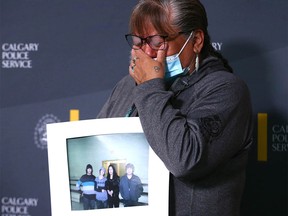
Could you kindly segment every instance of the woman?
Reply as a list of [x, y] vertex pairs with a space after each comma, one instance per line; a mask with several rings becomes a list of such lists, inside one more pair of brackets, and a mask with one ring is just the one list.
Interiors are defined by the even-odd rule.
[[107, 188], [106, 184], [107, 182], [107, 178], [105, 177], [106, 169], [103, 167], [102, 166], [99, 170], [99, 177], [98, 175], [95, 179], [95, 187], [94, 187], [96, 195], [96, 203], [97, 209], [101, 209], [109, 207], [108, 206], [108, 201]]
[[118, 208], [119, 206], [119, 185], [120, 179], [113, 165], [109, 165], [108, 168], [107, 180], [107, 184], [108, 202], [108, 207], [110, 208], [114, 208], [112, 207]]
[[142, 0], [135, 7], [130, 18], [130, 34], [125, 36], [131, 48], [131, 59], [129, 67], [129, 76], [124, 77], [115, 87], [110, 97], [98, 115], [99, 118], [130, 116], [139, 116], [144, 132], [149, 144], [164, 163], [171, 173], [170, 177], [169, 216], [201, 216], [205, 215], [214, 216], [240, 216], [240, 206], [245, 180], [245, 172], [249, 148], [252, 142], [252, 112], [249, 91], [245, 83], [235, 75], [225, 59], [212, 48], [207, 30], [208, 25], [205, 7], [197, 0]]

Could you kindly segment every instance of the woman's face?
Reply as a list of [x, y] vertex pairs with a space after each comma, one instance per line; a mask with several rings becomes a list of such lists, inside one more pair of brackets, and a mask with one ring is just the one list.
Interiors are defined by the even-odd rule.
[[102, 168], [100, 171], [100, 175], [103, 176], [105, 175], [105, 172]]
[[113, 169], [110, 165], [109, 170], [109, 174], [112, 175], [113, 175]]
[[[180, 34], [171, 40], [167, 40], [168, 46], [168, 48], [166, 56], [170, 56], [179, 53], [179, 52], [183, 46], [187, 39], [187, 38], [184, 34]], [[188, 67], [191, 62], [195, 57], [193, 51], [193, 47], [192, 38], [191, 38], [180, 55], [179, 57], [181, 61], [182, 67]], [[145, 38], [149, 36], [154, 35], [160, 34], [152, 25], [148, 25], [145, 29], [145, 35], [140, 35], [135, 32], [135, 34], [140, 36], [141, 37]], [[142, 46], [142, 50], [148, 55], [152, 58], [156, 58], [157, 56], [157, 50], [153, 50], [147, 43]]]

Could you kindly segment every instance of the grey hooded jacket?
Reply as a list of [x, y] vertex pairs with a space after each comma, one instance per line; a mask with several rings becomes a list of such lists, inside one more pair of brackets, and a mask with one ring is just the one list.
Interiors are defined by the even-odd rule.
[[134, 105], [136, 108], [131, 116], [139, 116], [145, 135], [150, 145], [166, 166], [170, 172], [169, 207], [169, 216], [240, 216], [240, 205], [245, 182], [245, 171], [247, 162], [248, 152], [252, 142], [252, 112], [249, 91], [245, 83], [235, 75], [227, 71], [220, 60], [212, 56], [203, 61], [198, 71], [183, 77], [177, 78], [168, 91], [163, 79], [154, 79], [136, 86], [134, 80], [129, 76], [124, 77], [115, 87], [110, 97], [99, 113], [98, 118], [123, 117], [127, 114], [127, 110]]

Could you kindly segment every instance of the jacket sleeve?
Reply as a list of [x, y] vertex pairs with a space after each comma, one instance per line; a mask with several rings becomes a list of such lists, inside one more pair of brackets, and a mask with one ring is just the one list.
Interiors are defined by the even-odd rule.
[[120, 178], [119, 187], [119, 191], [122, 197], [124, 196], [124, 191], [123, 186], [124, 188], [123, 183], [124, 180], [123, 177]]
[[[196, 180], [205, 176], [212, 172], [245, 149], [249, 143], [248, 139], [251, 128], [247, 127], [247, 122], [251, 121], [251, 109], [248, 89], [244, 83], [235, 78], [227, 80], [221, 80], [211, 78], [213, 80], [207, 80], [207, 85], [201, 89], [195, 90], [193, 86], [183, 92], [184, 98], [180, 95], [175, 98], [173, 92], [165, 90], [165, 85], [163, 79], [154, 79], [141, 84], [134, 90], [133, 95], [143, 129], [149, 143], [152, 148], [164, 163], [168, 169], [175, 177], [192, 179]], [[184, 107], [180, 104], [186, 104]]]
[[76, 182], [76, 185], [75, 185], [77, 189], [78, 190], [82, 189], [79, 187], [83, 184], [82, 183], [80, 179]]
[[97, 116], [97, 118], [118, 117], [124, 117], [132, 104], [132, 97], [130, 97], [131, 93], [131, 89], [135, 88], [135, 82], [131, 77], [127, 75], [116, 84], [111, 93], [108, 99], [100, 111]]
[[137, 198], [141, 197], [142, 194], [144, 189], [143, 188], [142, 182], [141, 181], [139, 177], [138, 177], [137, 192]]

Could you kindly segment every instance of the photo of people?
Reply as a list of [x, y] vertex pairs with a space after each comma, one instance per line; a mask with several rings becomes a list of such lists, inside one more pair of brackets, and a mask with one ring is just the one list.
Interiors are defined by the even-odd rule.
[[143, 133], [127, 133], [123, 134], [113, 134], [90, 136], [67, 139], [67, 149], [68, 167], [71, 201], [71, 210], [91, 210], [115, 208], [122, 208], [138, 206], [144, 206], [149, 204], [148, 168], [149, 156], [149, 146]]

